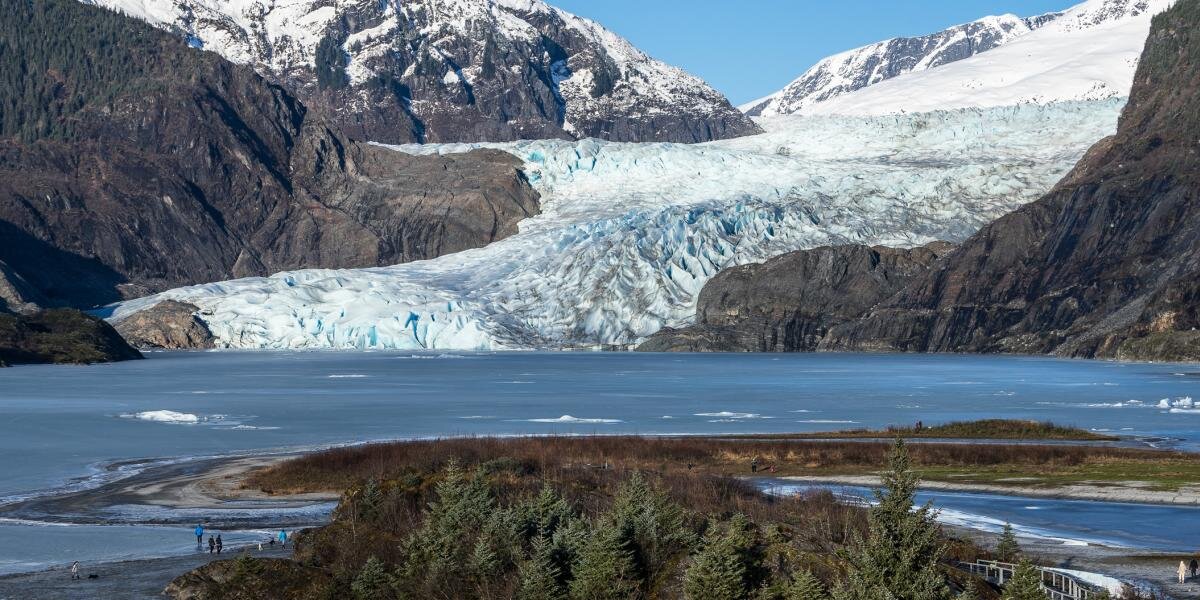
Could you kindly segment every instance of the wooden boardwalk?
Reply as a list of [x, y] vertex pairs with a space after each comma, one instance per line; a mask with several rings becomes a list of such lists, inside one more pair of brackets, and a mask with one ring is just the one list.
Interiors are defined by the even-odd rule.
[[[1099, 597], [1103, 590], [1074, 577], [1049, 568], [1037, 567], [1042, 577], [1042, 587], [1051, 600], [1091, 600]], [[956, 568], [978, 576], [996, 585], [1003, 586], [1013, 577], [1016, 564], [993, 561], [980, 560], [971, 563], [959, 562], [955, 564]]]

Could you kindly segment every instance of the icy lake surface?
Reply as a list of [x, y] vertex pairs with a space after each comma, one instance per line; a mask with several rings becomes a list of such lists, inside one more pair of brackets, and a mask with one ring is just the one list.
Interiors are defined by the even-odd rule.
[[[145, 361], [87, 367], [23, 367], [0, 370], [0, 503], [47, 492], [95, 485], [138, 469], [137, 461], [253, 453], [386, 439], [482, 434], [616, 433], [683, 434], [811, 431], [997, 417], [1046, 419], [1140, 438], [1145, 443], [1200, 449], [1200, 406], [1189, 399], [1200, 392], [1200, 367], [1008, 357], [832, 354], [808, 355], [672, 355], [617, 353], [222, 352], [155, 354]], [[1057, 502], [1039, 501], [1038, 518], [1054, 523]], [[24, 537], [31, 525], [0, 524], [0, 535]], [[147, 530], [148, 539], [158, 539], [160, 532]]]

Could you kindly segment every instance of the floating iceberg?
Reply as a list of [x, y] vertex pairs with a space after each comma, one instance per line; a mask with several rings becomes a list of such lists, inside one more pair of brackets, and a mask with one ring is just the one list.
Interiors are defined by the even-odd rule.
[[568, 415], [564, 415], [557, 418], [550, 418], [528, 419], [527, 422], [540, 423], [567, 424], [613, 424], [623, 422], [622, 420], [614, 419], [592, 418], [579, 418]]
[[167, 410], [157, 410], [153, 411], [146, 411], [130, 414], [122, 414], [121, 417], [149, 421], [180, 424], [194, 424], [199, 423], [201, 419], [198, 415]]

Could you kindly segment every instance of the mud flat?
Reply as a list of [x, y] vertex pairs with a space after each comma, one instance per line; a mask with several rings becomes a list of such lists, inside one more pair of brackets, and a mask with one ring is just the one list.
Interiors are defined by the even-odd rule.
[[58, 495], [40, 497], [0, 507], [0, 517], [62, 523], [103, 524], [178, 524], [199, 521], [214, 527], [252, 528], [319, 524], [327, 520], [328, 509], [340, 496], [330, 493], [311, 493], [268, 496], [265, 492], [242, 486], [248, 473], [294, 458], [296, 454], [205, 459], [153, 466], [135, 475], [92, 489]]

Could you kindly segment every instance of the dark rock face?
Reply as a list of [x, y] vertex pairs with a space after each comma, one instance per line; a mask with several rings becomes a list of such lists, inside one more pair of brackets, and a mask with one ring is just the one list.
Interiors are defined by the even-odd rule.
[[1200, 216], [1200, 12], [1200, 0], [1181, 0], [1169, 11], [1156, 17], [1117, 135], [1096, 145], [1069, 176], [1044, 198], [990, 224], [931, 271], [857, 323], [834, 329], [830, 345], [836, 348], [870, 350], [1052, 353], [1068, 356], [1182, 360], [1200, 360]]
[[905, 250], [857, 245], [818, 248], [785, 254], [761, 264], [748, 265], [724, 270], [706, 284], [698, 299], [697, 324], [680, 330], [665, 330], [653, 336], [637, 349], [644, 351], [666, 351], [771, 352], [814, 351], [822, 348], [826, 336], [832, 327], [858, 318], [921, 274], [953, 246], [946, 243], [935, 243], [925, 247]]
[[197, 315], [200, 309], [195, 305], [169, 300], [132, 315], [114, 324], [116, 331], [130, 344], [137, 348], [174, 349], [206, 349], [215, 347], [215, 339], [208, 327]]
[[[66, 0], [8, 3], [3, 9], [3, 40], [14, 56], [21, 56], [31, 80], [54, 82], [49, 92], [68, 99], [30, 120], [18, 112], [0, 112], [0, 117], [0, 260], [54, 305], [91, 306], [185, 285], [306, 267], [366, 267], [399, 263], [482, 246], [516, 232], [517, 222], [540, 211], [537, 198], [513, 156], [492, 150], [447, 157], [407, 155], [347, 140], [281, 87], [209, 53], [193, 51], [174, 36], [112, 12]], [[64, 23], [91, 27], [85, 36]], [[81, 59], [100, 56], [121, 66]]]
[[27, 315], [0, 313], [0, 366], [9, 366], [19, 364], [92, 364], [143, 358], [140, 354], [126, 343], [111, 326], [101, 320], [72, 309], [54, 309]]

